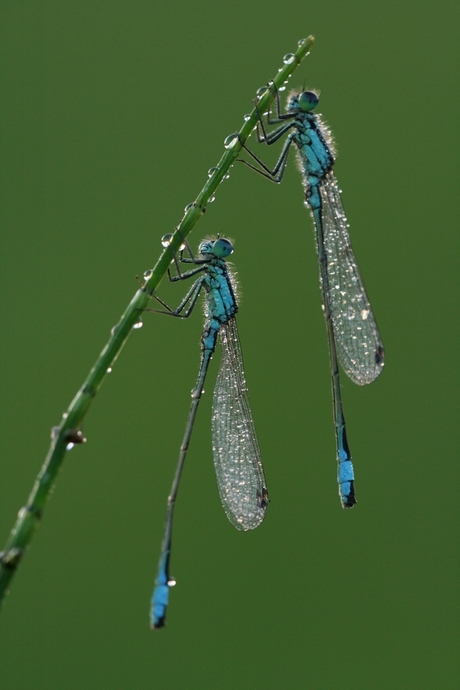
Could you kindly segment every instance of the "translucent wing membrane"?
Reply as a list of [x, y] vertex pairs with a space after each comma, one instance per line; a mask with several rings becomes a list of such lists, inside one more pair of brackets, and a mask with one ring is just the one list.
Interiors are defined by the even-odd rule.
[[242, 531], [256, 528], [264, 519], [268, 500], [265, 478], [257, 439], [249, 403], [243, 367], [242, 356], [235, 318], [221, 326], [220, 333], [222, 348], [221, 363], [214, 391], [212, 421], [212, 438], [214, 462], [219, 493], [222, 505], [229, 520], [233, 526]]
[[369, 384], [379, 376], [384, 364], [384, 350], [370, 304], [364, 288], [350, 243], [347, 220], [344, 211], [337, 182], [331, 171], [321, 183], [320, 188], [323, 210], [324, 241], [328, 259], [328, 270], [330, 293], [330, 307], [338, 358], [345, 372], [354, 383], [361, 385]]

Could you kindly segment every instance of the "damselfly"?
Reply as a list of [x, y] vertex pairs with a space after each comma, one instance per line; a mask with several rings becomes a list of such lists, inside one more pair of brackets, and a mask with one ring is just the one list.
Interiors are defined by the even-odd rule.
[[310, 208], [315, 226], [323, 309], [326, 325], [329, 348], [338, 470], [339, 493], [343, 507], [350, 508], [356, 503], [352, 460], [347, 440], [340, 385], [338, 362], [354, 383], [364, 385], [373, 382], [381, 372], [384, 364], [384, 349], [350, 242], [347, 222], [341, 200], [339, 188], [332, 169], [335, 161], [335, 154], [330, 131], [313, 111], [319, 102], [317, 94], [311, 91], [290, 94], [285, 114], [281, 113], [279, 94], [277, 90], [276, 95], [276, 117], [267, 112], [267, 124], [281, 124], [274, 130], [268, 133], [261, 114], [258, 110], [257, 134], [259, 143], [271, 145], [288, 133], [276, 164], [272, 170], [243, 143], [245, 149], [259, 165], [261, 169], [245, 161], [240, 161], [278, 184], [283, 176], [291, 143], [296, 143], [305, 192], [305, 202]]
[[[167, 514], [156, 581], [151, 606], [151, 624], [154, 629], [164, 626], [170, 586], [176, 583], [169, 576], [173, 516], [176, 497], [196, 414], [209, 364], [215, 349], [219, 333], [222, 347], [222, 356], [214, 392], [212, 408], [212, 442], [214, 463], [220, 499], [225, 512], [232, 525], [242, 531], [254, 529], [263, 521], [268, 503], [268, 495], [259, 447], [249, 404], [235, 316], [238, 310], [234, 281], [225, 259], [234, 251], [230, 240], [218, 238], [205, 240], [199, 245], [199, 257], [184, 257], [181, 250], [179, 261], [173, 255], [178, 275], [168, 274], [171, 281], [183, 280], [202, 273], [187, 293], [177, 309], [172, 310], [160, 298], [155, 297], [166, 309], [168, 315], [185, 318], [190, 315], [203, 288], [206, 295], [205, 315], [206, 319], [201, 341], [201, 361], [197, 382], [192, 392], [192, 400], [175, 475], [168, 501]], [[179, 262], [196, 265], [194, 269], [181, 274]], [[163, 238], [163, 246], [168, 246], [171, 236]]]

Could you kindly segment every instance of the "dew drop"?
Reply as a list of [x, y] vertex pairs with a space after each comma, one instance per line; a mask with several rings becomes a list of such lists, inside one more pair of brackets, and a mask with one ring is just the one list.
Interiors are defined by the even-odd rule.
[[297, 44], [299, 48], [300, 47], [303, 45], [303, 44], [307, 39], [300, 39]]
[[283, 62], [286, 64], [292, 64], [295, 60], [295, 55], [291, 53], [287, 53], [283, 58]]
[[268, 86], [262, 86], [257, 90], [256, 95], [259, 99], [268, 91]]
[[143, 275], [144, 279], [147, 280], [150, 278], [153, 272], [153, 269], [149, 269], [145, 271]]
[[278, 89], [279, 92], [280, 90], [280, 92], [285, 90], [286, 88], [284, 85], [282, 87], [281, 85]]
[[16, 567], [19, 563], [23, 555], [23, 549], [16, 547], [0, 552], [0, 563], [1, 563], [8, 567], [8, 566], [12, 568]]
[[[173, 235], [172, 233], [166, 233], [161, 239], [161, 243], [164, 248], [167, 248], [169, 245], [172, 239]], [[144, 274], [144, 277], [146, 277], [146, 274]], [[151, 273], [153, 271], [150, 271], [150, 275]]]
[[225, 180], [230, 178], [230, 174], [228, 172], [224, 175], [223, 180]]
[[112, 373], [112, 367], [108, 367], [106, 371], [106, 373]]
[[75, 444], [71, 442], [66, 445], [66, 450], [68, 451], [72, 450], [75, 446]]
[[246, 114], [243, 116], [243, 120], [246, 122], [250, 119], [250, 115], [248, 114]]
[[116, 325], [112, 327], [111, 331], [111, 335], [113, 336], [115, 335], [117, 331], [118, 325]]
[[[161, 239], [161, 243], [164, 248], [167, 248], [170, 244], [172, 240], [173, 236], [173, 233], [166, 233]], [[152, 270], [145, 272], [144, 277], [146, 278], [151, 277], [146, 275], [148, 272], [150, 275], [154, 272]], [[185, 248], [185, 244], [181, 244], [179, 248], [180, 251], [183, 251]], [[194, 204], [189, 205], [194, 207]]]
[[139, 321], [133, 325], [133, 329], [137, 330], [143, 327], [143, 322], [141, 321]]
[[230, 134], [232, 135], [227, 136], [225, 140], [224, 141], [224, 148], [228, 150], [229, 149], [233, 148], [233, 147], [238, 141], [238, 134], [236, 133]]
[[185, 207], [184, 212], [184, 213], [188, 213], [190, 209], [191, 209], [195, 206], [195, 202], [191, 202]]
[[213, 174], [219, 169], [216, 167], [212, 167], [208, 170], [208, 174], [207, 172], [209, 178], [213, 176]]
[[167, 583], [168, 587], [174, 587], [177, 583], [177, 582], [174, 578], [170, 578]]

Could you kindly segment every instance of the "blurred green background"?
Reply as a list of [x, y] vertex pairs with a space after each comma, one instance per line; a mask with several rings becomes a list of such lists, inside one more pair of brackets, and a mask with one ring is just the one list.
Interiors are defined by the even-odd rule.
[[[253, 533], [238, 534], [227, 521], [218, 500], [211, 457], [210, 409], [216, 361], [200, 408], [177, 506], [172, 571], [179, 583], [172, 592], [167, 629], [152, 634], [148, 627], [148, 607], [159, 551], [166, 504], [199, 360], [200, 313], [186, 323], [153, 315], [133, 334], [91, 408], [84, 427], [88, 442], [68, 456], [41, 525], [0, 615], [0, 668], [4, 690], [195, 688], [227, 690], [293, 688], [458, 688], [458, 435], [457, 430], [458, 264], [458, 56], [459, 4], [451, 2], [253, 0], [249, 2], [175, 1], [164, 3], [118, 2], [1, 2], [1, 233], [0, 538], [2, 546], [47, 452], [50, 426], [57, 424], [137, 287], [135, 276], [155, 264], [163, 234], [173, 229], [221, 156], [225, 136], [239, 128], [258, 88], [275, 75], [285, 53], [295, 50], [298, 40], [313, 32], [317, 43], [289, 84], [321, 88], [320, 112], [331, 126], [338, 144], [337, 170], [354, 246], [386, 347], [387, 363], [382, 377], [369, 388], [358, 388], [343, 377], [343, 396], [357, 478], [357, 507], [344, 513], [338, 502], [326, 335], [321, 311], [312, 225], [293, 160], [280, 187], [236, 165], [190, 238], [194, 247], [205, 234], [220, 232], [235, 239], [234, 260], [244, 293], [238, 319], [251, 400], [272, 501], [264, 525]], [[180, 302], [181, 288], [163, 283], [159, 292], [172, 304]]]

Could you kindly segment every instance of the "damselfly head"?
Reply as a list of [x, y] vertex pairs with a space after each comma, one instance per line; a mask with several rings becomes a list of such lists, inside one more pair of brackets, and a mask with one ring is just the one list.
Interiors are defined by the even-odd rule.
[[220, 238], [214, 242], [213, 250], [213, 254], [219, 258], [224, 258], [230, 255], [233, 251], [233, 245], [228, 239]]
[[311, 91], [304, 91], [299, 95], [298, 100], [299, 106], [302, 111], [309, 111], [314, 109], [318, 104], [319, 100], [318, 96], [315, 92]]
[[231, 242], [227, 239], [222, 238], [218, 238], [214, 240], [205, 240], [200, 244], [199, 249], [200, 254], [205, 255], [213, 255], [218, 258], [224, 258], [230, 255], [233, 251], [233, 246]]
[[295, 92], [291, 93], [288, 100], [287, 109], [289, 111], [294, 111], [309, 112], [315, 109], [319, 101], [319, 96], [316, 92], [309, 90], [305, 90], [300, 93]]

